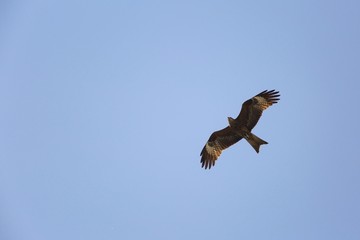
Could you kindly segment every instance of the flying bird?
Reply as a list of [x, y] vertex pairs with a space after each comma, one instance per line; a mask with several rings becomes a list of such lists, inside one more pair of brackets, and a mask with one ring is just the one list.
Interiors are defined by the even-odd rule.
[[212, 133], [210, 137], [200, 153], [202, 166], [209, 169], [213, 166], [223, 150], [238, 142], [243, 138], [254, 148], [257, 153], [259, 152], [260, 145], [269, 144], [251, 132], [257, 123], [261, 116], [263, 111], [280, 100], [280, 96], [279, 91], [271, 90], [265, 90], [243, 103], [241, 110], [236, 119], [228, 117], [228, 121], [229, 125], [223, 129]]

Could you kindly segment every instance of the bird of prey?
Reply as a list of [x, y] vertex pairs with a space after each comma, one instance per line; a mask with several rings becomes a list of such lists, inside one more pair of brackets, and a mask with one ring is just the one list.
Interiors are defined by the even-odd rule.
[[255, 135], [251, 132], [257, 123], [261, 116], [263, 111], [273, 104], [278, 103], [280, 95], [278, 91], [272, 90], [265, 90], [243, 103], [241, 110], [236, 119], [228, 117], [228, 121], [229, 125], [223, 129], [212, 133], [210, 137], [200, 153], [202, 166], [209, 169], [213, 166], [223, 150], [238, 142], [243, 138], [254, 148], [257, 153], [259, 152], [260, 145], [268, 143]]

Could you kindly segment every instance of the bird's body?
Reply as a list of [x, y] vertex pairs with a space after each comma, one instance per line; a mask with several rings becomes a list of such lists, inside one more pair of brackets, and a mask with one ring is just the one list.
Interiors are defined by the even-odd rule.
[[245, 138], [258, 154], [260, 145], [267, 144], [267, 142], [258, 137], [251, 132], [257, 123], [261, 116], [263, 111], [273, 104], [277, 103], [279, 100], [279, 92], [274, 90], [268, 91], [267, 90], [260, 93], [243, 103], [240, 113], [236, 119], [228, 117], [229, 126], [221, 130], [212, 133], [209, 139], [200, 153], [202, 166], [209, 169], [216, 164], [215, 162], [223, 150], [229, 147], [239, 141], [243, 138]]

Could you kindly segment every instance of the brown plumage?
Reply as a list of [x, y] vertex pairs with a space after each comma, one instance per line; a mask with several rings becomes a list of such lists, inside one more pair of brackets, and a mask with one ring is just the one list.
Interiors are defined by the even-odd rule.
[[231, 146], [243, 138], [245, 138], [258, 154], [260, 145], [268, 143], [250, 132], [254, 128], [261, 116], [263, 111], [273, 104], [278, 103], [280, 95], [278, 91], [272, 90], [265, 90], [242, 104], [241, 110], [237, 118], [235, 119], [228, 117], [229, 126], [221, 130], [212, 133], [209, 139], [200, 153], [202, 166], [209, 169], [216, 164], [215, 162], [223, 150]]

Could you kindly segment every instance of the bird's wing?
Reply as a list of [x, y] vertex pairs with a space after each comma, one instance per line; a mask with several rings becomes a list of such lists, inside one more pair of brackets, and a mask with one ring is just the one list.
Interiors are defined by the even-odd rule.
[[241, 109], [240, 113], [236, 119], [240, 125], [241, 126], [245, 126], [247, 127], [249, 131], [251, 131], [257, 123], [261, 116], [263, 111], [273, 104], [277, 103], [280, 99], [279, 100], [280, 95], [278, 91], [273, 90], [267, 91], [269, 90], [265, 90], [252, 98], [244, 102]]
[[205, 169], [210, 168], [215, 165], [215, 162], [220, 155], [223, 150], [229, 147], [239, 141], [242, 137], [238, 136], [230, 127], [227, 127], [223, 129], [212, 133], [209, 139], [202, 150], [200, 154], [201, 158], [202, 167], [205, 167]]

